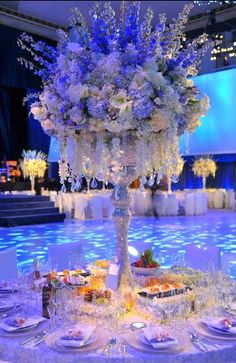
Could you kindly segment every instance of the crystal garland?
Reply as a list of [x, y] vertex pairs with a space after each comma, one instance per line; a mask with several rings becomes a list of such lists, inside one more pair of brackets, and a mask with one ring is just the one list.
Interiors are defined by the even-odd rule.
[[[82, 183], [82, 177], [86, 178], [89, 184], [91, 179], [91, 187], [96, 186], [95, 179], [104, 181], [105, 184], [112, 180], [117, 181], [122, 176], [124, 166], [135, 166], [137, 176], [141, 176], [141, 185], [144, 186], [147, 182], [147, 176], [149, 176], [148, 184], [152, 187], [156, 176], [156, 182], [159, 183], [163, 176], [167, 174], [167, 170], [177, 170], [179, 161], [178, 144], [179, 141], [177, 135], [171, 136], [169, 131], [163, 131], [160, 133], [154, 133], [145, 137], [139, 138], [135, 132], [125, 132], [121, 135], [117, 135], [105, 132], [95, 133], [89, 133], [82, 131], [76, 134], [73, 129], [69, 136], [64, 134], [58, 135], [61, 158], [59, 162], [61, 183], [68, 179], [71, 183], [71, 191], [80, 190]], [[175, 173], [173, 172], [171, 176], [173, 181], [175, 181]]]

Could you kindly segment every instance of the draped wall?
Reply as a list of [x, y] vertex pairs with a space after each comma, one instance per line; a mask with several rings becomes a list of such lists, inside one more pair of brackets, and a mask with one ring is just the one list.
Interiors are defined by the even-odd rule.
[[[40, 90], [40, 79], [18, 62], [16, 58], [26, 56], [24, 52], [17, 46], [17, 39], [20, 35], [20, 30], [0, 25], [0, 114], [0, 161], [9, 159], [18, 160], [23, 149], [31, 148], [48, 152], [49, 144], [49, 138], [43, 132], [41, 127], [37, 121], [33, 120], [31, 116], [28, 117], [27, 107], [22, 105], [23, 98], [27, 95], [29, 89]], [[47, 41], [50, 45], [55, 44], [51, 40]], [[33, 35], [34, 38], [39, 40], [39, 37]]]

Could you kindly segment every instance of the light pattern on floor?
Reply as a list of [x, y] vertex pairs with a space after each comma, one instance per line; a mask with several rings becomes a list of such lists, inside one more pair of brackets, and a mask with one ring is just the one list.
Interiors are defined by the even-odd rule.
[[[183, 256], [186, 244], [196, 244], [200, 246], [208, 246], [212, 245], [219, 246], [221, 250], [223, 258], [227, 258], [229, 262], [230, 274], [236, 278], [236, 213], [227, 211], [210, 211], [207, 216], [187, 217], [169, 217], [157, 219], [149, 217], [132, 219], [129, 234], [129, 244], [141, 251], [146, 247], [153, 245], [154, 255], [160, 258], [163, 265], [167, 266], [180, 257]], [[108, 220], [100, 221], [77, 221], [74, 220], [63, 223], [56, 223], [40, 225], [6, 228], [0, 228], [0, 251], [16, 245], [19, 266], [26, 268], [33, 265], [33, 261], [36, 257], [41, 260], [47, 260], [47, 246], [50, 244], [60, 244], [72, 242], [80, 242], [83, 246], [84, 253], [86, 261], [91, 261], [98, 258], [110, 258], [113, 254], [115, 243], [115, 234], [113, 222]]]

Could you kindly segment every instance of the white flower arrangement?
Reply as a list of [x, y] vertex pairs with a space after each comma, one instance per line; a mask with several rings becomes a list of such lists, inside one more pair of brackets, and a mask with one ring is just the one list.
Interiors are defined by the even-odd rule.
[[[138, 175], [156, 174], [163, 175], [167, 164], [175, 165], [179, 159], [178, 145], [180, 136], [185, 132], [193, 132], [200, 123], [200, 117], [206, 114], [209, 108], [209, 99], [206, 95], [202, 98], [190, 77], [197, 74], [197, 69], [202, 56], [211, 45], [205, 34], [194, 40], [185, 47], [184, 42], [184, 28], [192, 5], [186, 5], [177, 18], [167, 25], [165, 14], [160, 15], [158, 24], [153, 27], [152, 22], [153, 15], [152, 10], [148, 10], [143, 22], [139, 23], [139, 2], [122, 2], [121, 19], [116, 21], [116, 15], [109, 3], [98, 2], [91, 14], [92, 24], [90, 32], [79, 9], [75, 9], [70, 20], [70, 33], [59, 30], [59, 42], [56, 48], [50, 47], [42, 42], [34, 42], [33, 38], [24, 33], [19, 40], [19, 45], [29, 52], [40, 66], [39, 71], [35, 66], [35, 73], [42, 77], [43, 88], [38, 101], [33, 104], [31, 111], [35, 118], [40, 121], [45, 132], [58, 138], [61, 152], [60, 169], [61, 182], [69, 178], [72, 184], [72, 190], [80, 188], [81, 176], [98, 178], [106, 182], [124, 171], [124, 166], [135, 166]], [[162, 157], [161, 148], [168, 144], [168, 157]], [[34, 63], [20, 59], [21, 62], [32, 69]], [[113, 152], [113, 139], [120, 140], [116, 144], [116, 152]]]
[[47, 159], [47, 155], [40, 151], [38, 152], [35, 150], [26, 150], [28, 151], [23, 150], [22, 157], [24, 158], [20, 160], [20, 167], [23, 173], [24, 178], [30, 178], [31, 182], [31, 187], [33, 191], [34, 187], [34, 182], [36, 177], [42, 178], [44, 175], [47, 168], [47, 164], [46, 159]]
[[206, 178], [210, 176], [209, 175], [215, 176], [217, 168], [215, 161], [210, 157], [206, 156], [207, 157], [202, 157], [195, 160], [192, 170], [193, 170], [194, 174], [195, 175], [203, 178], [203, 187], [205, 190], [206, 184]]

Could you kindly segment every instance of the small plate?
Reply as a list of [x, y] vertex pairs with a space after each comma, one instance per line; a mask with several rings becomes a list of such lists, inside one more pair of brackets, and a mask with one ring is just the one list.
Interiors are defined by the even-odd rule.
[[199, 322], [199, 323], [195, 325], [195, 330], [201, 335], [206, 337], [217, 341], [232, 342], [236, 342], [236, 337], [235, 335], [231, 335], [221, 334], [220, 330], [219, 332], [217, 332], [209, 329], [207, 325], [201, 322]]

